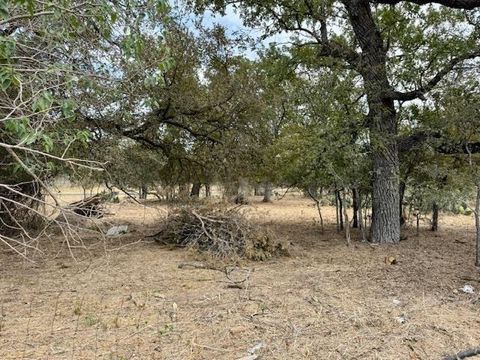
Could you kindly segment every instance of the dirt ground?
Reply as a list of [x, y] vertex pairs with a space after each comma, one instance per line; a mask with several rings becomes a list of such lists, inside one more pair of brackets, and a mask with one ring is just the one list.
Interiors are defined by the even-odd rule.
[[[241, 265], [253, 271], [244, 289], [229, 288], [221, 271], [179, 268], [181, 262], [198, 260], [198, 255], [143, 240], [146, 234], [154, 233], [156, 224], [165, 213], [165, 207], [149, 202], [146, 208], [127, 202], [112, 206], [109, 221], [119, 224], [130, 223], [130, 234], [100, 244], [90, 235], [85, 235], [86, 245], [91, 244], [89, 252], [74, 250], [75, 260], [67, 253], [47, 256], [33, 264], [20, 260], [4, 249], [0, 254], [0, 359], [242, 359], [340, 359], [440, 359], [445, 355], [480, 345], [480, 275], [474, 266], [474, 230], [472, 217], [441, 215], [440, 232], [432, 234], [425, 225], [418, 237], [412, 229], [400, 246], [374, 246], [359, 242], [360, 235], [354, 231], [354, 245], [347, 247], [342, 236], [335, 231], [333, 208], [324, 209], [327, 227], [323, 235], [318, 228], [316, 210], [307, 199], [288, 198], [265, 205], [257, 199], [249, 209], [252, 217], [270, 227], [291, 245], [291, 256], [262, 262], [246, 262]], [[467, 283], [475, 288], [475, 294], [465, 294], [460, 290]], [[396, 256], [397, 264], [388, 266], [384, 261], [386, 256]]]

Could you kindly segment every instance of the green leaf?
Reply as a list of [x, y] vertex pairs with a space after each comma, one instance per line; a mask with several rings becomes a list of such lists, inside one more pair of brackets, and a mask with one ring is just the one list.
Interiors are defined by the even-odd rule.
[[7, 3], [8, 2], [4, 0], [0, 0], [0, 19], [6, 19], [9, 15], [8, 7]]
[[44, 91], [34, 102], [32, 106], [32, 110], [36, 112], [43, 112], [51, 108], [52, 105], [54, 100], [53, 96], [50, 92], [46, 91]]
[[66, 119], [67, 118], [71, 118], [75, 115], [74, 110], [75, 112], [76, 105], [74, 101], [69, 99], [63, 102], [61, 108], [62, 108], [62, 112]]
[[10, 119], [4, 122], [5, 129], [15, 137], [17, 138], [21, 138], [25, 136], [28, 132], [29, 126], [29, 122], [28, 118], [25, 117], [21, 118]]
[[87, 130], [83, 130], [78, 132], [77, 133], [76, 138], [82, 142], [86, 143], [90, 138], [91, 136], [91, 132]]
[[21, 141], [22, 144], [27, 146], [32, 144], [37, 141], [37, 133], [33, 131], [31, 131], [25, 135]]
[[42, 140], [43, 146], [46, 152], [50, 152], [52, 151], [54, 147], [54, 143], [52, 138], [49, 136], [45, 134], [42, 136]]

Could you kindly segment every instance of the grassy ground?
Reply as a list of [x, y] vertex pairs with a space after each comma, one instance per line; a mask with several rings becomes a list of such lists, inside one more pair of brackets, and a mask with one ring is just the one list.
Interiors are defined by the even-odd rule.
[[[260, 263], [246, 262], [242, 265], [253, 270], [245, 289], [229, 288], [224, 275], [219, 271], [200, 269], [179, 269], [178, 264], [198, 259], [195, 254], [140, 240], [155, 231], [155, 224], [165, 213], [166, 208], [150, 203], [147, 209], [127, 202], [112, 207], [109, 221], [120, 224], [129, 222], [131, 232], [122, 238], [100, 244], [88, 235], [85, 240], [91, 251], [74, 250], [76, 261], [66, 253], [46, 257], [34, 264], [19, 261], [5, 250], [0, 255], [0, 359], [239, 359], [248, 355], [253, 346], [261, 359], [440, 359], [443, 355], [480, 345], [480, 302], [477, 294], [466, 294], [458, 290], [467, 283], [480, 290], [480, 275], [474, 267], [473, 218], [442, 215], [440, 221], [441, 230], [435, 235], [424, 228], [418, 237], [413, 232], [398, 246], [373, 246], [358, 242], [359, 234], [353, 233], [356, 240], [349, 248], [333, 226], [334, 212], [331, 208], [324, 209], [327, 225], [326, 233], [320, 234], [316, 220], [316, 210], [308, 200], [288, 198], [270, 204], [254, 203], [250, 211], [253, 218], [269, 227], [292, 244], [291, 257], [275, 259]], [[397, 265], [385, 265], [385, 256], [396, 256]]]

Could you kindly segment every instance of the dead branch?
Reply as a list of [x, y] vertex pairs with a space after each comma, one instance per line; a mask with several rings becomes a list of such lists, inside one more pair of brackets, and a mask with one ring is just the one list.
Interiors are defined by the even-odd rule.
[[459, 360], [478, 355], [480, 355], [480, 347], [476, 347], [478, 348], [474, 348], [459, 352], [453, 355], [448, 356], [443, 358], [442, 360]]

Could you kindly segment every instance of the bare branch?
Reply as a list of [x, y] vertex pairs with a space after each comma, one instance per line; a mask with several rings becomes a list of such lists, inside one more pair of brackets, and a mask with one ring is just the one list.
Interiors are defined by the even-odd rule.
[[24, 14], [16, 16], [0, 21], [0, 26], [14, 22], [20, 20], [27, 19], [31, 19], [37, 17], [52, 15], [54, 14], [54, 11], [43, 11], [38, 13], [30, 14]]

